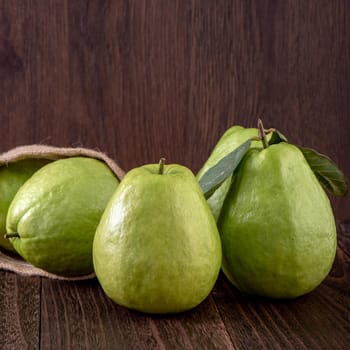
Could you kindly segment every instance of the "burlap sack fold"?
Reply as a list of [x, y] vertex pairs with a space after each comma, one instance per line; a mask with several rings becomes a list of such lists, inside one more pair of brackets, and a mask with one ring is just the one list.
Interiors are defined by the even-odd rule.
[[[71, 157], [75, 157], [79, 156], [93, 158], [103, 161], [113, 172], [120, 181], [124, 176], [124, 171], [110, 158], [105, 154], [96, 150], [81, 148], [64, 148], [45, 145], [28, 145], [26, 146], [20, 146], [13, 149], [0, 155], [0, 166], [6, 165], [24, 159], [41, 159], [56, 160]], [[74, 281], [90, 279], [96, 277], [94, 273], [88, 275], [73, 277], [64, 277], [49, 273], [30, 264], [13, 254], [7, 252], [3, 248], [0, 252], [0, 270], [12, 271], [25, 276], [37, 276], [70, 281]]]

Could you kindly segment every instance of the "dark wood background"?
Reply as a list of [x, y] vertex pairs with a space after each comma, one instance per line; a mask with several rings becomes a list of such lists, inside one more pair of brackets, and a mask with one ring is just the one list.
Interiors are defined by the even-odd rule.
[[[231, 125], [256, 126], [257, 117], [262, 117], [266, 127], [277, 127], [293, 142], [314, 148], [330, 156], [350, 179], [350, 1], [346, 0], [187, 0], [0, 0], [0, 153], [21, 144], [43, 143], [61, 146], [82, 146], [100, 149], [116, 159], [125, 170], [166, 157], [168, 162], [182, 163], [197, 171], [222, 133]], [[0, 270], [0, 349], [129, 349], [131, 345], [141, 349], [215, 349], [347, 349], [350, 341], [349, 314], [350, 258], [350, 194], [344, 199], [332, 200], [337, 220], [348, 219], [340, 225], [337, 258], [330, 275], [324, 283], [311, 294], [293, 301], [270, 301], [250, 298], [241, 294], [221, 275], [211, 295], [197, 308], [191, 312], [174, 316], [151, 317], [130, 311], [115, 304], [106, 297], [96, 281], [70, 283], [35, 277], [30, 278]]]
[[[293, 142], [314, 148], [330, 156], [350, 178], [350, 122], [350, 2], [346, 0], [282, 0], [278, 1], [218, 0], [119, 0], [111, 1], [63, 0], [0, 0], [0, 152], [21, 144], [42, 143], [63, 146], [84, 146], [100, 149], [116, 159], [125, 170], [149, 162], [155, 162], [164, 155], [168, 162], [182, 163], [197, 171], [224, 130], [232, 125], [255, 126], [257, 117], [262, 117], [266, 127], [277, 127]], [[349, 218], [350, 199], [332, 200], [337, 219]]]

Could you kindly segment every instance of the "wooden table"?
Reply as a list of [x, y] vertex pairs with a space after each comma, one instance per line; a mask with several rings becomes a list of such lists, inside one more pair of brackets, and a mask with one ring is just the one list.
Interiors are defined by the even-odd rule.
[[248, 297], [231, 286], [223, 275], [220, 276], [212, 293], [203, 303], [192, 311], [176, 315], [158, 316], [149, 316], [118, 306], [106, 297], [96, 280], [80, 282], [65, 282], [36, 277], [31, 278], [20, 276], [10, 272], [0, 271], [0, 349], [168, 349], [345, 349], [349, 349], [350, 343], [350, 221], [344, 221], [338, 224], [338, 248], [336, 260], [329, 277], [312, 293], [292, 301], [277, 301]]

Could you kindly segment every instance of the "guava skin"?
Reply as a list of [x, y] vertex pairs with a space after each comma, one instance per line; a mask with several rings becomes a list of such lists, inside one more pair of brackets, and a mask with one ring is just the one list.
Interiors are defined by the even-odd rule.
[[[219, 161], [252, 137], [258, 137], [258, 128], [246, 128], [239, 126], [233, 126], [224, 133], [218, 142], [207, 160], [196, 176], [197, 180], [199, 181], [205, 173]], [[210, 197], [207, 201], [215, 219], [217, 221], [225, 198], [231, 184], [232, 179], [228, 177]], [[257, 141], [252, 141], [251, 147], [262, 147], [261, 142]]]
[[107, 165], [95, 159], [80, 157], [74, 157], [55, 161], [38, 170], [19, 190], [15, 196], [9, 208], [7, 219], [7, 232], [18, 232], [20, 238], [11, 238], [12, 243], [18, 253], [26, 260], [35, 266], [55, 274], [69, 277], [83, 275], [93, 272], [92, 253], [92, 247], [93, 239], [97, 225], [108, 202], [119, 182]]
[[0, 246], [12, 252], [16, 252], [9, 240], [4, 238], [4, 234], [6, 233], [6, 218], [9, 206], [19, 188], [39, 169], [51, 161], [48, 160], [40, 159], [27, 159], [4, 165], [0, 166]]
[[295, 298], [311, 291], [323, 281], [330, 271], [336, 252], [336, 227], [331, 207], [327, 196], [298, 148], [290, 144], [284, 142], [262, 149], [250, 149], [236, 171], [235, 179], [226, 198], [218, 223], [223, 249], [223, 271], [228, 278], [237, 288], [246, 293], [273, 298]]
[[208, 296], [217, 279], [221, 264], [221, 247], [219, 234], [214, 219], [192, 172], [186, 168], [178, 165], [165, 165], [163, 174], [158, 174], [158, 165], [148, 165], [129, 171], [108, 204], [95, 235], [93, 247], [93, 259], [96, 275], [106, 294], [118, 304], [147, 313], [175, 313], [191, 309], [196, 306]]

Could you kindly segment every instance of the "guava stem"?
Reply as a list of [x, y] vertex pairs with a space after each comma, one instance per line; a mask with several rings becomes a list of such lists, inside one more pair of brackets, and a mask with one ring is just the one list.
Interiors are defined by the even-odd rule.
[[276, 131], [276, 129], [274, 128], [270, 128], [268, 129], [264, 129], [265, 134], [267, 135], [272, 132]]
[[159, 162], [159, 165], [158, 174], [163, 174], [164, 170], [165, 158], [161, 158]]
[[17, 233], [6, 233], [5, 235], [4, 233], [4, 237], [5, 239], [14, 238], [20, 238], [19, 234]]
[[258, 122], [258, 124], [259, 136], [262, 142], [263, 146], [263, 148], [267, 148], [269, 146], [268, 143], [266, 136], [264, 127], [261, 119], [259, 117]]

